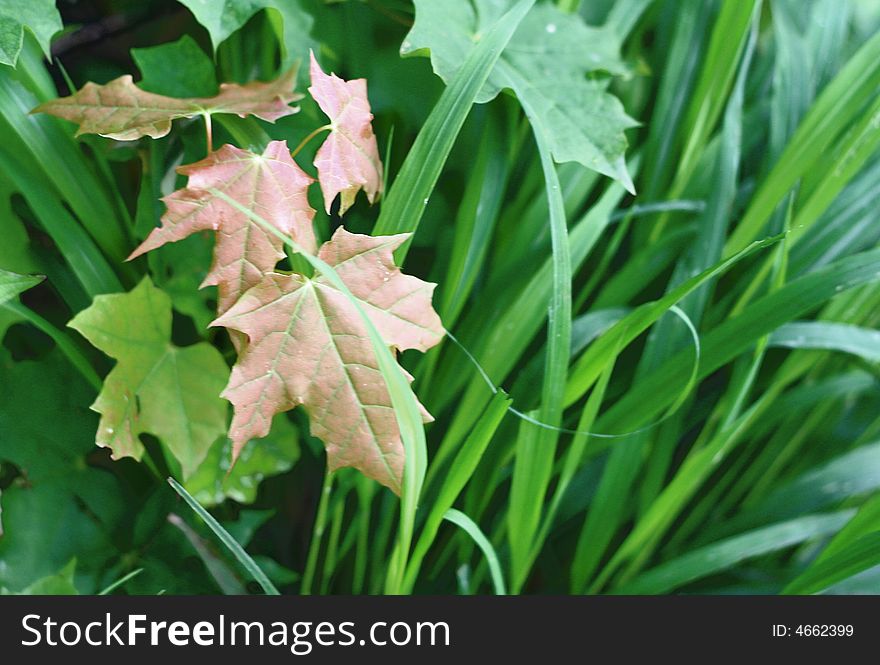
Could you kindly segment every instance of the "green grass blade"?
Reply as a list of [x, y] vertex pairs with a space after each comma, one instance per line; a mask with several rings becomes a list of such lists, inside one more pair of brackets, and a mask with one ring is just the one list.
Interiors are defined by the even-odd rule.
[[[500, 19], [476, 44], [441, 96], [418, 135], [388, 193], [375, 226], [373, 234], [382, 235], [416, 231], [424, 211], [458, 134], [476, 98], [518, 25], [533, 4], [535, 0], [521, 0]], [[402, 263], [408, 248], [408, 242], [396, 251], [397, 260]]]
[[422, 562], [435, 538], [444, 516], [471, 478], [485, 451], [507, 411], [510, 404], [510, 398], [500, 390], [492, 399], [445, 474], [437, 495], [433, 500], [429, 513], [413, 551], [407, 571], [406, 589], [411, 590], [415, 582]]
[[100, 596], [108, 595], [125, 584], [127, 582], [141, 574], [144, 570], [142, 567], [137, 569], [133, 570], [124, 576], [109, 585], [96, 594]]
[[689, 583], [726, 570], [752, 558], [789, 548], [809, 540], [833, 534], [843, 527], [855, 512], [847, 510], [829, 514], [805, 516], [752, 531], [702, 547], [645, 572], [627, 584], [615, 589], [615, 593], [631, 595], [644, 595], [667, 594]]
[[101, 249], [110, 257], [121, 263], [129, 251], [123, 220], [118, 219], [114, 204], [75, 142], [59, 125], [55, 118], [30, 115], [30, 110], [37, 106], [38, 100], [20, 82], [15, 80], [6, 72], [0, 72], [0, 114], [16, 136], [20, 138], [25, 147], [25, 154], [36, 164], [45, 178], [54, 185]]
[[880, 362], [880, 331], [865, 328], [844, 323], [837, 323], [822, 321], [804, 321], [786, 324], [772, 333], [769, 338], [769, 346], [797, 349], [821, 349], [845, 352], [862, 358], [871, 363]]
[[95, 371], [87, 358], [66, 334], [60, 330], [50, 322], [29, 308], [17, 302], [6, 302], [1, 306], [11, 311], [51, 338], [71, 363], [98, 393], [102, 389], [103, 381]]
[[[6, 145], [0, 147], [0, 166], [31, 208], [45, 231], [50, 235], [87, 295], [92, 296], [121, 291], [122, 286], [115, 272], [94, 241], [67, 209], [52, 187], [46, 183], [43, 175], [28, 161], [17, 154], [20, 142], [7, 139]], [[0, 118], [0, 131], [3, 124]]]
[[751, 239], [759, 235], [776, 208], [798, 180], [824, 158], [836, 139], [843, 133], [868, 100], [873, 98], [880, 83], [880, 34], [877, 34], [863, 45], [825, 88], [803, 120], [770, 173], [762, 181], [746, 212], [726, 244], [725, 253], [730, 254], [745, 246]]
[[490, 116], [483, 123], [483, 137], [478, 150], [474, 169], [466, 185], [455, 223], [455, 237], [443, 288], [440, 313], [446, 327], [452, 329], [483, 265], [492, 237], [492, 232], [503, 198], [508, 172], [501, 131], [495, 118]]
[[474, 521], [465, 514], [455, 509], [450, 509], [445, 513], [444, 518], [463, 529], [474, 541], [482, 551], [486, 558], [496, 595], [506, 595], [506, 588], [498, 557], [492, 545]]
[[847, 524], [828, 544], [816, 558], [814, 562], [816, 564], [823, 562], [831, 556], [840, 552], [863, 536], [873, 532], [880, 531], [880, 494], [874, 494], [863, 503], [856, 514]]
[[680, 159], [675, 179], [670, 191], [672, 198], [677, 198], [693, 174], [700, 156], [705, 150], [706, 144], [723, 109], [740, 63], [740, 56], [747, 42], [754, 18], [760, 12], [761, 0], [746, 0], [739, 2], [723, 2], [715, 23], [700, 78], [694, 91], [682, 131], [686, 141]]
[[276, 588], [247, 552], [241, 546], [219, 523], [210, 513], [206, 510], [173, 478], [169, 477], [167, 481], [178, 495], [193, 509], [218, 538], [260, 585], [267, 595], [280, 595]]
[[875, 531], [860, 537], [856, 540], [828, 557], [810, 566], [783, 589], [782, 593], [787, 595], [798, 594], [811, 594], [819, 592], [835, 584], [872, 567], [880, 565], [880, 531]]
[[[547, 303], [552, 295], [552, 259], [547, 259], [496, 321], [484, 321], [482, 327], [485, 332], [481, 340], [481, 348], [475, 355], [488, 376], [497, 385], [501, 383], [524, 352], [545, 319]], [[459, 399], [456, 414], [435, 456], [431, 474], [439, 472], [443, 462], [454, 452], [467, 433], [491, 396], [482, 377], [473, 377], [462, 398], [459, 391], [446, 393], [443, 399], [435, 400], [441, 409], [450, 399]], [[624, 187], [612, 181], [600, 199], [578, 222], [572, 230], [570, 236], [572, 267], [576, 269], [581, 266], [607, 226], [612, 211], [625, 193]], [[636, 171], [638, 162], [634, 160], [632, 167]]]
[[[750, 348], [761, 337], [772, 332], [780, 326], [803, 315], [838, 294], [860, 285], [875, 282], [880, 278], [880, 248], [842, 258], [820, 269], [793, 280], [777, 291], [762, 298], [745, 309], [740, 315], [728, 320], [702, 336], [702, 357], [699, 375], [702, 379]], [[631, 430], [643, 424], [666, 408], [676, 398], [665, 390], [668, 385], [687, 380], [689, 350], [683, 350], [664, 362], [662, 366], [645, 378], [599, 419], [596, 426], [610, 432]]]
[[[576, 362], [571, 370], [565, 392], [565, 404], [569, 405], [580, 399], [593, 384], [607, 363], [613, 348], [617, 341], [616, 334], [620, 328], [625, 332], [622, 342], [624, 346], [632, 341], [646, 330], [674, 305], [709, 280], [723, 274], [735, 265], [756, 251], [766, 248], [781, 240], [782, 236], [776, 236], [752, 244], [740, 253], [719, 262], [683, 283], [656, 301], [639, 307], [622, 319], [588, 349]], [[683, 364], [682, 369], [687, 371], [689, 364]], [[683, 382], [688, 380], [685, 374]]]
[[[526, 99], [520, 99], [532, 127], [543, 170], [548, 203], [552, 246], [552, 294], [549, 303], [546, 359], [541, 395], [541, 406], [537, 414], [540, 421], [550, 427], [541, 428], [523, 438], [524, 446], [517, 451], [511, 502], [511, 506], [522, 501], [538, 509], [520, 513], [517, 526], [522, 528], [517, 538], [511, 532], [512, 590], [518, 591], [528, 574], [530, 553], [540, 518], [540, 511], [550, 479], [559, 432], [552, 428], [561, 423], [563, 408], [562, 401], [570, 358], [572, 298], [571, 292], [572, 272], [572, 260], [561, 187], [551, 153], [548, 130], [544, 125], [539, 114], [529, 107]], [[517, 74], [513, 68], [507, 68], [507, 76], [516, 81]], [[524, 476], [528, 477], [526, 481], [516, 482]], [[529, 85], [524, 81], [518, 85]]]
[[748, 502], [742, 513], [732, 520], [728, 528], [740, 528], [764, 522], [771, 519], [784, 519], [800, 512], [813, 512], [831, 504], [880, 490], [880, 441], [861, 446], [809, 469], [795, 478], [779, 485], [765, 497]]

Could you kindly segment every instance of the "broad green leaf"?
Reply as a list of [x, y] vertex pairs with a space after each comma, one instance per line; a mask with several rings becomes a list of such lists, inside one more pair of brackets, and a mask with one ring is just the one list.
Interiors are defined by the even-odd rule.
[[43, 281], [44, 277], [38, 276], [20, 275], [0, 268], [0, 307], [6, 302], [15, 298], [24, 291], [29, 289]]
[[[384, 201], [374, 229], [374, 234], [388, 234], [404, 232], [415, 232], [458, 135], [479, 93], [491, 74], [501, 54], [524, 16], [533, 5], [535, 0], [521, 0], [485, 33], [481, 41], [472, 47], [446, 88], [420, 131]], [[406, 255], [407, 245], [397, 252], [397, 258], [402, 262]]]
[[89, 400], [94, 395], [56, 350], [40, 361], [14, 361], [0, 348], [0, 383], [3, 387], [3, 396], [0, 402], [0, 459], [14, 463], [33, 483], [67, 474], [84, 454], [94, 449], [95, 416], [88, 411]]
[[76, 560], [72, 559], [66, 566], [56, 573], [45, 577], [38, 580], [19, 592], [18, 595], [78, 595], [78, 591], [74, 583], [74, 574], [76, 567]]
[[137, 85], [143, 90], [160, 95], [177, 98], [196, 97], [211, 97], [217, 94], [218, 88], [214, 65], [211, 60], [189, 35], [184, 35], [179, 40], [145, 48], [136, 48], [131, 50], [131, 56], [143, 76]]
[[170, 298], [146, 277], [130, 293], [97, 296], [91, 307], [78, 314], [68, 325], [78, 331], [94, 345], [119, 362], [105, 379], [104, 386], [92, 408], [102, 414], [96, 440], [97, 445], [110, 448], [114, 459], [129, 456], [139, 460], [144, 451], [139, 435], [147, 432], [159, 437], [181, 464], [184, 477], [189, 477], [206, 456], [211, 445], [225, 433], [227, 407], [219, 396], [229, 372], [218, 350], [204, 342], [183, 349], [170, 342], [172, 313]]
[[[626, 69], [619, 57], [620, 42], [613, 31], [588, 27], [579, 15], [562, 12], [551, 3], [540, 3], [526, 15], [476, 99], [478, 103], [489, 102], [503, 89], [512, 88], [528, 112], [532, 123], [538, 122], [547, 128], [547, 142], [556, 162], [574, 161], [620, 181], [630, 192], [634, 189], [623, 158], [627, 143], [623, 131], [637, 124], [626, 115], [620, 102], [607, 92], [607, 80], [587, 77], [594, 72], [624, 73]], [[482, 35], [514, 2], [506, 0], [453, 0], [440, 3], [430, 0], [416, 0], [416, 23], [401, 47], [402, 56], [429, 51], [435, 72], [448, 83]]]
[[271, 10], [276, 13], [276, 29], [282, 49], [282, 65], [288, 67], [300, 60], [305, 61], [311, 41], [309, 35], [315, 19], [302, 7], [301, 0], [199, 0], [178, 0], [191, 11], [196, 19], [209, 33], [214, 50], [234, 32], [242, 27], [255, 14], [262, 9]]
[[225, 436], [212, 445], [205, 459], [195, 472], [184, 484], [186, 488], [200, 504], [208, 507], [220, 504], [227, 498], [246, 504], [252, 503], [256, 498], [259, 484], [265, 477], [285, 472], [295, 464], [300, 454], [297, 430], [286, 417], [277, 417], [268, 436], [243, 449], [235, 464], [230, 467], [233, 458], [231, 441]]
[[104, 85], [89, 82], [73, 95], [46, 102], [33, 109], [32, 113], [46, 113], [74, 122], [79, 126], [75, 134], [96, 134], [122, 141], [143, 137], [160, 138], [170, 133], [172, 121], [176, 119], [227, 113], [245, 117], [251, 115], [270, 122], [297, 112], [299, 107], [289, 106], [303, 96], [294, 91], [296, 69], [290, 69], [276, 80], [269, 82], [254, 81], [245, 85], [230, 83], [221, 84], [219, 94], [211, 97], [174, 98], [148, 92], [136, 86], [130, 75], [124, 75]]
[[212, 262], [212, 254], [215, 242], [211, 234], [202, 232], [195, 234], [181, 241], [164, 245], [156, 251], [150, 252], [147, 257], [150, 274], [156, 285], [171, 297], [174, 309], [192, 318], [197, 330], [202, 333], [208, 330], [210, 323], [216, 316], [218, 300], [218, 289], [204, 284]]
[[246, 548], [250, 543], [258, 529], [262, 526], [277, 513], [274, 509], [263, 510], [243, 509], [238, 514], [235, 520], [222, 521], [222, 525], [231, 536], [240, 544]]
[[100, 588], [96, 577], [116, 554], [116, 548], [109, 537], [126, 518], [125, 497], [116, 479], [106, 471], [85, 466], [84, 455], [94, 449], [94, 434], [97, 418], [87, 410], [94, 393], [55, 349], [39, 361], [13, 362], [4, 349], [0, 349], [0, 433], [0, 458], [5, 474], [17, 468], [20, 477], [12, 476], [11, 485], [4, 487], [1, 497], [3, 532], [0, 542], [0, 585], [16, 592], [44, 577], [53, 575], [75, 557], [79, 562], [77, 577], [83, 591], [93, 591]]
[[22, 48], [25, 28], [33, 34], [46, 57], [50, 57], [50, 42], [52, 37], [63, 28], [61, 17], [55, 6], [55, 0], [0, 0], [0, 64], [15, 66]]
[[[62, 476], [29, 485], [19, 485], [3, 489], [2, 498], [3, 536], [0, 541], [0, 585], [16, 592], [41, 578], [51, 575], [73, 557], [82, 563], [80, 574], [91, 580], [116, 556], [117, 550], [107, 534], [120, 524], [103, 524], [82, 507], [81, 489], [71, 487], [71, 480]], [[103, 479], [107, 474], [93, 470], [84, 475], [70, 466], [68, 473], [78, 475], [77, 482], [81, 485]], [[103, 492], [103, 486], [99, 499], [105, 503], [123, 503], [126, 496], [118, 490]], [[100, 588], [94, 582], [83, 587], [83, 591]], [[44, 412], [44, 417], [52, 419], [52, 412]]]
[[277, 586], [283, 586], [295, 583], [301, 578], [300, 574], [280, 564], [274, 559], [265, 555], [255, 555], [253, 559], [256, 564], [273, 584]]

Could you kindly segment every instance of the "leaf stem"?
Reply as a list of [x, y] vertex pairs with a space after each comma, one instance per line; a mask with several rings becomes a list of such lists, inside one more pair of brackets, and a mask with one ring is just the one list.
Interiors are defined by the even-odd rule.
[[307, 135], [297, 146], [291, 153], [291, 157], [295, 158], [298, 153], [314, 138], [323, 131], [330, 131], [334, 128], [329, 124], [327, 124], [317, 128]]
[[205, 123], [206, 137], [207, 152], [209, 154], [213, 152], [212, 122], [210, 113], [203, 114]]

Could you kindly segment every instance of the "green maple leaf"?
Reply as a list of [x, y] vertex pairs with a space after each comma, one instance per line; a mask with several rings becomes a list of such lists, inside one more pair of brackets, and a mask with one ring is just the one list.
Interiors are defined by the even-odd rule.
[[[562, 12], [550, 2], [535, 5], [524, 18], [477, 98], [478, 103], [488, 102], [506, 88], [514, 91], [533, 124], [541, 124], [548, 139], [554, 160], [561, 163], [573, 161], [618, 180], [632, 192], [633, 186], [623, 158], [627, 144], [623, 130], [638, 124], [627, 116], [619, 100], [607, 91], [608, 77], [598, 78], [595, 73], [623, 74], [627, 71], [619, 56], [619, 39], [609, 30], [586, 25], [579, 15]], [[423, 55], [429, 53], [434, 71], [447, 83], [459, 68], [473, 45], [491, 25], [513, 5], [513, 0], [415, 0], [416, 22], [401, 46], [401, 55]]]
[[256, 445], [246, 446], [230, 470], [232, 443], [226, 436], [216, 441], [199, 467], [185, 483], [186, 488], [201, 505], [209, 507], [222, 503], [228, 497], [240, 503], [249, 504], [255, 501], [260, 482], [266, 477], [282, 473], [290, 469], [300, 456], [298, 430], [285, 416], [278, 416], [273, 423], [270, 434]]
[[50, 57], [50, 43], [52, 36], [62, 29], [62, 20], [53, 0], [0, 0], [0, 64], [15, 66], [23, 44], [24, 32], [26, 28], [34, 35], [46, 56]]
[[144, 450], [138, 435], [148, 433], [158, 437], [181, 464], [184, 478], [188, 477], [204, 459], [210, 447], [226, 430], [226, 402], [219, 397], [228, 377], [228, 369], [219, 351], [205, 342], [183, 348], [175, 346], [170, 342], [172, 314], [170, 298], [146, 277], [130, 293], [97, 296], [89, 308], [79, 313], [68, 325], [81, 333], [94, 345], [119, 362], [105, 379], [103, 388], [91, 409], [102, 414], [95, 443], [112, 450], [114, 459], [129, 456], [139, 460]]

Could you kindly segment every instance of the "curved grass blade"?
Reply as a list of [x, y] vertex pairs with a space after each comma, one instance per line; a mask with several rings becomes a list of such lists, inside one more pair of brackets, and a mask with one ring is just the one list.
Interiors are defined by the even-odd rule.
[[408, 567], [405, 585], [405, 590], [409, 591], [414, 584], [422, 562], [436, 536], [443, 518], [467, 483], [471, 478], [486, 449], [507, 411], [511, 401], [503, 391], [499, 391], [488, 405], [445, 475], [437, 496], [434, 500], [424, 526], [414, 548]]
[[[415, 232], [442, 169], [445, 164], [457, 136], [476, 98], [520, 22], [536, 0], [522, 0], [506, 13], [478, 42], [441, 96], [418, 135], [384, 201], [374, 231], [374, 235], [386, 235], [404, 232]], [[396, 253], [399, 265], [404, 261], [409, 244], [405, 243]]]
[[210, 513], [206, 510], [173, 478], [169, 477], [167, 481], [178, 495], [191, 507], [252, 576], [262, 588], [267, 595], [281, 595], [277, 589], [246, 551], [241, 546], [219, 523]]
[[[848, 289], [880, 280], [880, 248], [842, 258], [820, 269], [798, 278], [749, 306], [737, 316], [728, 320], [702, 336], [702, 356], [699, 378], [704, 378], [754, 345], [758, 339]], [[665, 387], [677, 381], [686, 382], [689, 370], [687, 359], [689, 351], [684, 350], [675, 354], [644, 379], [598, 419], [597, 426], [602, 431], [625, 431], [639, 426], [665, 409], [676, 396], [667, 394]]]
[[472, 519], [465, 514], [455, 509], [448, 509], [443, 518], [455, 524], [467, 532], [483, 552], [486, 557], [496, 595], [506, 595], [506, 588], [498, 557], [492, 545], [477, 525]]

